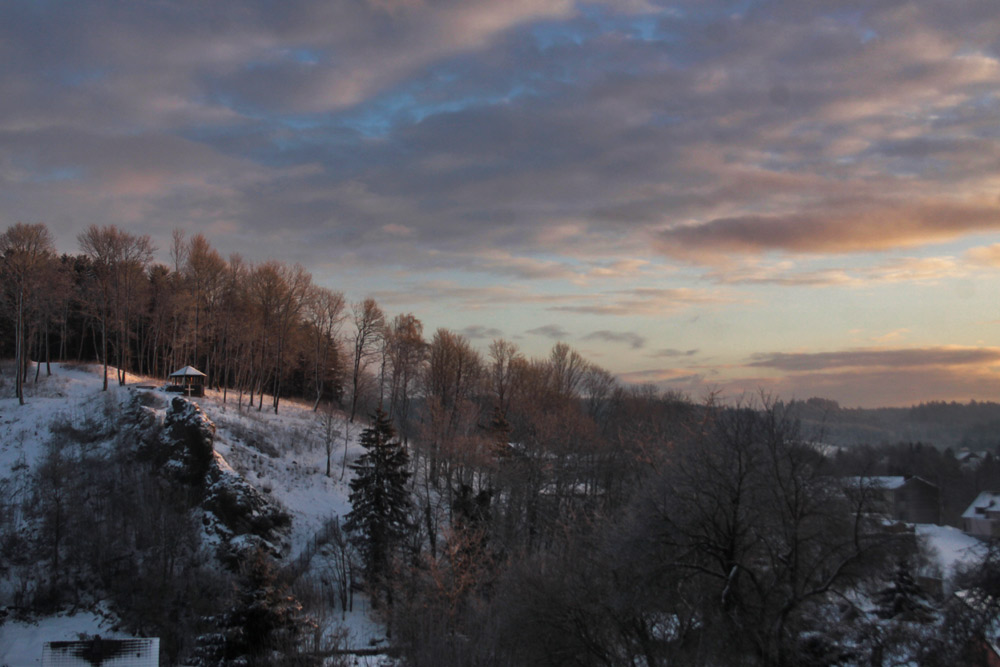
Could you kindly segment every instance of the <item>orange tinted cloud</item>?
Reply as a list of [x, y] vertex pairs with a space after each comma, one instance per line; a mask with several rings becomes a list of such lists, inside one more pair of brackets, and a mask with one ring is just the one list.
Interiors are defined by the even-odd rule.
[[715, 219], [699, 225], [673, 227], [658, 234], [658, 248], [666, 254], [691, 259], [719, 259], [730, 253], [757, 254], [777, 250], [799, 253], [847, 253], [885, 250], [951, 240], [968, 233], [1000, 230], [1000, 211], [995, 204], [955, 203], [934, 202], [921, 205], [887, 205], [854, 211], [808, 212], [772, 216], [752, 215]]
[[993, 244], [988, 246], [973, 248], [966, 252], [966, 256], [969, 260], [978, 265], [996, 268], [1000, 268], [1000, 244]]

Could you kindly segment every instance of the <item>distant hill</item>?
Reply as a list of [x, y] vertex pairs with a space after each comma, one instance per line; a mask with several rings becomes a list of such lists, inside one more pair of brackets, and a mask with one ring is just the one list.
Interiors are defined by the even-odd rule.
[[929, 402], [906, 408], [842, 408], [835, 401], [819, 398], [812, 398], [802, 401], [792, 401], [787, 405], [801, 421], [804, 435], [812, 439], [840, 446], [873, 445], [901, 442], [920, 442], [942, 448], [958, 448], [983, 449], [995, 452], [1000, 444], [1000, 403], [972, 401], [968, 403], [946, 402]]

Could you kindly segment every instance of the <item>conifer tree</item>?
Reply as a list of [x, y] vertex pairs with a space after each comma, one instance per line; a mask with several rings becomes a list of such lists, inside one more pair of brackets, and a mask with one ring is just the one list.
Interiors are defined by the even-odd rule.
[[390, 419], [380, 408], [375, 414], [372, 425], [361, 433], [360, 443], [367, 451], [351, 467], [356, 474], [350, 483], [350, 501], [353, 509], [346, 516], [345, 529], [352, 534], [352, 541], [359, 550], [363, 559], [367, 583], [372, 588], [385, 579], [391, 562], [391, 553], [410, 529], [409, 512], [411, 502], [406, 485], [410, 474], [408, 469], [409, 457], [396, 437]]
[[885, 588], [880, 591], [876, 597], [877, 607], [876, 612], [878, 616], [884, 619], [898, 619], [923, 623], [929, 622], [933, 616], [933, 608], [928, 599], [927, 595], [914, 579], [909, 564], [906, 560], [900, 560], [897, 565], [892, 582]]
[[262, 549], [258, 548], [241, 565], [241, 571], [232, 608], [222, 614], [204, 619], [219, 629], [198, 637], [191, 664], [201, 667], [220, 667], [234, 665], [245, 665], [249, 667], [312, 664], [299, 654], [297, 643], [300, 634], [312, 621], [302, 616], [302, 606], [280, 581], [273, 562]]

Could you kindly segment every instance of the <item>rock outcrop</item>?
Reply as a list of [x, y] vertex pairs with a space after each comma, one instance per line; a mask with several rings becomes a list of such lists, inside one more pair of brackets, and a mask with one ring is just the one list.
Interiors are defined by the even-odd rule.
[[287, 552], [290, 515], [229, 467], [214, 448], [216, 429], [214, 424], [195, 402], [176, 396], [171, 401], [166, 413], [161, 439], [162, 451], [165, 456], [163, 471], [172, 481], [186, 485], [191, 491], [191, 501], [202, 513], [202, 521], [208, 541], [216, 544], [216, 556], [234, 570], [244, 557], [260, 549], [277, 558]]

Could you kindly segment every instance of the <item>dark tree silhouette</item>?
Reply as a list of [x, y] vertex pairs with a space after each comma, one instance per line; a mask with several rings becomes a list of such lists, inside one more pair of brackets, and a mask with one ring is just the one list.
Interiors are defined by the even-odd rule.
[[346, 516], [345, 529], [352, 534], [352, 540], [361, 553], [368, 585], [375, 591], [388, 574], [393, 551], [410, 529], [409, 512], [411, 503], [407, 486], [409, 457], [395, 435], [390, 419], [381, 409], [374, 414], [372, 425], [361, 433], [360, 444], [367, 450], [352, 467], [356, 476], [350, 481], [352, 510]]

